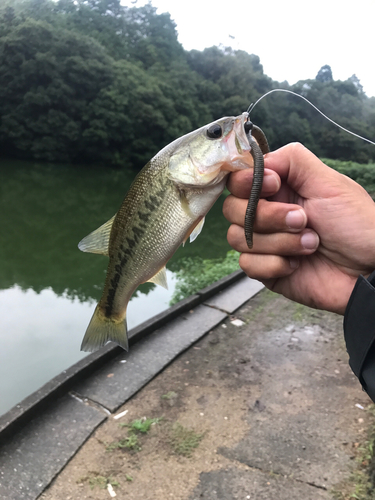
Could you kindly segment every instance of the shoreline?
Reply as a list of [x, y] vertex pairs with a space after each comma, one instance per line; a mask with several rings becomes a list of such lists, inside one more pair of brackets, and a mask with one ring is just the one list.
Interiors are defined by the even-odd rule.
[[[179, 355], [228, 317], [237, 309], [264, 288], [260, 282], [247, 278], [243, 271], [236, 271], [129, 331], [130, 352], [126, 353], [122, 348], [111, 343], [76, 363], [26, 398], [0, 418], [0, 498], [34, 499], [40, 495], [94, 431], [102, 423]], [[114, 377], [108, 380], [108, 371], [120, 373], [121, 383]], [[19, 485], [11, 479], [17, 469]], [[37, 471], [39, 467], [43, 467], [42, 477]], [[21, 448], [23, 457], [21, 461], [18, 452]], [[34, 482], [37, 476], [41, 477], [40, 482]]]

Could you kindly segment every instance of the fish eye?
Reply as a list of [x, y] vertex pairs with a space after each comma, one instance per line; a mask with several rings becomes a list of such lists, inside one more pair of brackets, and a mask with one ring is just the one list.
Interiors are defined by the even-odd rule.
[[217, 139], [221, 137], [223, 133], [222, 128], [220, 125], [214, 124], [215, 125], [211, 125], [207, 130], [207, 135], [208, 137], [213, 139]]

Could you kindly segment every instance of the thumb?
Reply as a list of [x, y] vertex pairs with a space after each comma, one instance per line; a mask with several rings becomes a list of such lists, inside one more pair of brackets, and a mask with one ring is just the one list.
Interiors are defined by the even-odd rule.
[[296, 192], [301, 196], [305, 198], [310, 198], [318, 196], [323, 196], [329, 192], [333, 182], [336, 183], [341, 175], [337, 172], [326, 165], [309, 150], [299, 143], [291, 143], [279, 149], [266, 155], [264, 166], [278, 173], [282, 180], [286, 180], [287, 184]]

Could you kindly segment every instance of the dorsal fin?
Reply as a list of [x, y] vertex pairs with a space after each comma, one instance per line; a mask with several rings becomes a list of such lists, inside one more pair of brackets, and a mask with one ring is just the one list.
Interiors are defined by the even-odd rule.
[[108, 256], [108, 250], [110, 235], [113, 223], [116, 215], [111, 218], [111, 219], [94, 231], [88, 235], [79, 242], [78, 247], [81, 251], [91, 253], [100, 254]]

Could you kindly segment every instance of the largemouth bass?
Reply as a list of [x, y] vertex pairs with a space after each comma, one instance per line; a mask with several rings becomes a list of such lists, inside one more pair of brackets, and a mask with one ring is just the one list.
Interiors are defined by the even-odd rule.
[[167, 288], [166, 264], [181, 244], [189, 238], [192, 242], [202, 230], [205, 216], [224, 189], [228, 172], [253, 167], [253, 161], [244, 128], [247, 117], [247, 112], [239, 116], [222, 118], [173, 141], [154, 156], [136, 177], [117, 214], [105, 224], [84, 238], [78, 245], [81, 251], [109, 255], [109, 263], [102, 297], [97, 306], [85, 334], [81, 347], [82, 351], [93, 351], [112, 340], [127, 350], [128, 346], [126, 323], [126, 309], [131, 296], [140, 284], [149, 281]]

